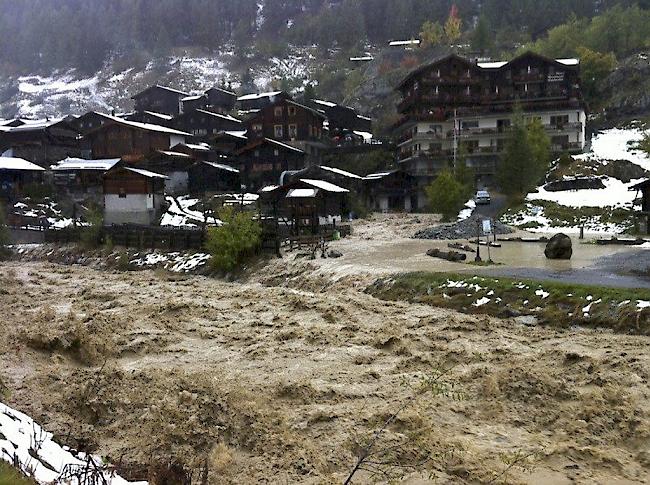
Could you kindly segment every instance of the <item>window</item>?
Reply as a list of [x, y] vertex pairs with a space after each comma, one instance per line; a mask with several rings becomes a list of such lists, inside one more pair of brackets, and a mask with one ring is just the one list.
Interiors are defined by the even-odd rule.
[[288, 114], [290, 117], [294, 117], [296, 114], [296, 107], [294, 106], [289, 106], [288, 109]]
[[260, 151], [259, 150], [255, 150], [254, 152], [254, 156], [257, 157], [261, 156], [260, 155]]
[[461, 124], [462, 129], [467, 129], [478, 128], [479, 124], [478, 120], [470, 120], [466, 121], [462, 121]]
[[277, 157], [278, 157], [280, 153], [279, 154], [279, 149], [274, 149], [274, 156]]
[[126, 192], [124, 188], [120, 188], [119, 194], [119, 198], [126, 198]]
[[255, 124], [251, 126], [254, 132], [258, 133], [262, 131], [262, 125], [260, 124]]
[[274, 108], [274, 114], [275, 118], [281, 118], [283, 115], [283, 107], [279, 106], [278, 106]]
[[282, 138], [284, 130], [283, 129], [283, 125], [275, 125], [274, 128], [274, 134], [275, 138]]
[[289, 132], [289, 136], [291, 139], [295, 139], [298, 137], [297, 126], [296, 124], [290, 124], [288, 128]]
[[562, 128], [563, 127], [569, 123], [569, 116], [567, 115], [558, 115], [554, 116], [550, 116], [550, 124], [558, 128]]

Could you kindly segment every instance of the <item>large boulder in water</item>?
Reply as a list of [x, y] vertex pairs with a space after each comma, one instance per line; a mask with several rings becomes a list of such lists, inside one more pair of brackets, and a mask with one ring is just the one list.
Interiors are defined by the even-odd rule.
[[562, 259], [567, 260], [572, 258], [572, 240], [566, 234], [560, 233], [552, 237], [547, 244], [545, 250], [545, 256], [549, 259]]

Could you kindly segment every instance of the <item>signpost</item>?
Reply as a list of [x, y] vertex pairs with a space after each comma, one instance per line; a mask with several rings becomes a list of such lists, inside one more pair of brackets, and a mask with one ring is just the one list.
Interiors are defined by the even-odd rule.
[[492, 227], [491, 220], [485, 218], [482, 222], [483, 227], [483, 231], [486, 236], [487, 245], [488, 251], [488, 262], [492, 262], [491, 258], [490, 249], [491, 244], [490, 243], [490, 235], [492, 232]]

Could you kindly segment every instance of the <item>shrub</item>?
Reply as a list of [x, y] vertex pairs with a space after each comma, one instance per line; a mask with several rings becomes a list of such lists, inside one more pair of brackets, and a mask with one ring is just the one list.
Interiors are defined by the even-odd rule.
[[29, 183], [24, 186], [23, 191], [23, 195], [31, 200], [36, 201], [42, 201], [47, 198], [52, 197], [53, 193], [52, 186], [48, 184], [38, 183]]
[[222, 226], [208, 229], [206, 249], [212, 256], [211, 263], [212, 267], [219, 271], [231, 271], [241, 264], [245, 259], [253, 255], [260, 245], [261, 241], [261, 226], [249, 213], [236, 211], [231, 207], [224, 207], [219, 212], [219, 218], [224, 222]]
[[466, 201], [466, 188], [456, 180], [453, 174], [449, 169], [444, 169], [438, 176], [426, 189], [426, 193], [430, 204], [433, 211], [441, 214], [443, 222], [447, 222], [457, 215]]
[[96, 248], [101, 242], [103, 226], [103, 215], [101, 209], [95, 207], [88, 210], [86, 216], [86, 220], [91, 225], [84, 227], [81, 231], [81, 242], [84, 247], [89, 248]]

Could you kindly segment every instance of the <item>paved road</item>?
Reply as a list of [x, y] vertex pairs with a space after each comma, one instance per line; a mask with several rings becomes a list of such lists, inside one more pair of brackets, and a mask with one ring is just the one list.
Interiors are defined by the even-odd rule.
[[506, 206], [507, 202], [507, 198], [502, 194], [495, 192], [490, 192], [491, 200], [491, 204], [487, 205], [478, 205], [474, 213], [484, 217], [493, 219], [497, 217], [500, 213]]

